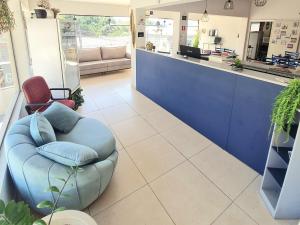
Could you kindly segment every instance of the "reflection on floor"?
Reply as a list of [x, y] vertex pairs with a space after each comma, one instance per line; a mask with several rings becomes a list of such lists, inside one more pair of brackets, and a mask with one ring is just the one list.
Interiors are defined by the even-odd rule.
[[119, 162], [111, 183], [103, 195], [86, 210], [95, 218], [99, 225], [204, 225], [208, 224], [219, 225], [266, 225], [297, 224], [297, 221], [276, 221], [272, 219], [259, 196], [259, 189], [261, 178], [257, 173], [227, 153], [143, 95], [131, 88], [131, 70], [127, 70], [103, 76], [94, 76], [81, 79], [86, 102], [79, 110], [85, 116], [94, 118], [104, 123], [111, 128], [117, 139], [117, 147], [119, 151]]

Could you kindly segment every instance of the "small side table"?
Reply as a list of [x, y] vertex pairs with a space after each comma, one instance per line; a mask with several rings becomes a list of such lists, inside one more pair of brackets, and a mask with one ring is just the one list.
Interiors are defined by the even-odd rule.
[[[51, 225], [97, 225], [97, 224], [93, 218], [87, 214], [83, 212], [74, 210], [67, 210], [59, 212], [58, 212], [53, 215]], [[47, 217], [42, 218], [46, 223], [49, 221], [50, 217], [50, 215], [46, 216]]]

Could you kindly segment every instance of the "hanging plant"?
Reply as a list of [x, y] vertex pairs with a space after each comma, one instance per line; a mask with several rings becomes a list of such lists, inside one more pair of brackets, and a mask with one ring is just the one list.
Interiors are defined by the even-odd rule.
[[84, 103], [84, 99], [82, 93], [83, 89], [79, 88], [71, 95], [73, 96], [71, 96], [73, 101], [75, 102], [75, 106], [74, 109], [76, 110]]
[[13, 29], [15, 25], [15, 20], [14, 18], [13, 13], [9, 8], [8, 3], [7, 5], [7, 0], [0, 0], [0, 34], [7, 32]]
[[[300, 80], [296, 79], [293, 79], [289, 84], [277, 97], [273, 107], [272, 118], [271, 123], [272, 121], [272, 126], [276, 125], [274, 130], [275, 134], [275, 140], [277, 140], [279, 135], [284, 131], [288, 134], [290, 133], [292, 126], [292, 124], [297, 121], [295, 121], [295, 117], [298, 109], [300, 105]], [[287, 142], [289, 138], [289, 135], [287, 135]]]

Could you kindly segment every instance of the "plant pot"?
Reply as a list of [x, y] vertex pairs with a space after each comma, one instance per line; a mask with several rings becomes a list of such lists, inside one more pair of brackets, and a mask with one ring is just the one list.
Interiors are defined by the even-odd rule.
[[[66, 211], [57, 212], [53, 215], [51, 223], [51, 225], [97, 225], [97, 224], [92, 217], [85, 213], [80, 211], [72, 210], [64, 210]], [[47, 224], [50, 218], [50, 215], [46, 216], [47, 217], [42, 218]]]
[[34, 9], [36, 16], [36, 18], [47, 18], [47, 11], [44, 9]]

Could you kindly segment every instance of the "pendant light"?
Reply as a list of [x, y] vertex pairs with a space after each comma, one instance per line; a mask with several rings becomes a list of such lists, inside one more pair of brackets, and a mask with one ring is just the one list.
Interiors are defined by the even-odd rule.
[[224, 7], [225, 10], [230, 10], [234, 9], [234, 5], [233, 0], [226, 0]]
[[206, 1], [205, 10], [201, 19], [201, 22], [208, 22], [209, 20], [207, 9], [207, 0]]

